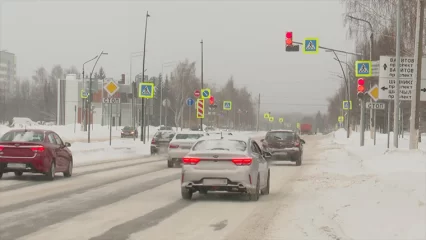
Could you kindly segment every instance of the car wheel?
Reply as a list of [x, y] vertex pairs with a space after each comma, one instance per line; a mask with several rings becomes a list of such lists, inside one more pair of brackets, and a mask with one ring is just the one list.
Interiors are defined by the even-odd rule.
[[67, 171], [63, 172], [65, 178], [66, 176], [67, 178], [72, 176], [73, 168], [73, 162], [71, 161], [70, 160]]
[[51, 164], [49, 171], [46, 174], [46, 176], [47, 180], [52, 181], [55, 179], [55, 175], [56, 171], [55, 161], [52, 161]]
[[15, 176], [22, 176], [23, 174], [23, 172], [14, 172]]
[[173, 168], [174, 166], [174, 165], [173, 161], [169, 159], [168, 161], [167, 159], [167, 164], [168, 168]]
[[252, 201], [257, 201], [259, 200], [260, 186], [260, 178], [258, 174], [257, 180], [255, 192], [249, 194], [249, 200]]
[[193, 191], [189, 189], [183, 188], [181, 188], [181, 192], [182, 198], [186, 200], [190, 200], [192, 199]]
[[296, 161], [294, 162], [296, 162], [296, 166], [301, 166], [302, 162], [302, 154], [299, 154], [297, 157]]
[[270, 189], [270, 170], [268, 170], [267, 185], [263, 190], [262, 188], [261, 194], [264, 195], [269, 195]]

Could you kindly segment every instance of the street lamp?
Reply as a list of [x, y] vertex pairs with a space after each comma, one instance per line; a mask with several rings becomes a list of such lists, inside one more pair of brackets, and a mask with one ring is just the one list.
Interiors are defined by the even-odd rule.
[[[102, 55], [108, 55], [108, 53], [104, 53], [103, 50], [98, 56], [90, 74], [89, 85], [89, 89], [88, 106], [87, 108], [89, 112], [88, 120], [88, 125], [90, 125], [91, 119], [90, 115], [92, 99], [92, 75], [94, 70], [96, 66], [98, 61]], [[90, 127], [88, 127], [88, 143], [90, 143]]]
[[[80, 119], [80, 123], [82, 124], [84, 132], [85, 131], [87, 131], [86, 119], [86, 115], [85, 106], [86, 99], [85, 98], [82, 102], [82, 107]], [[82, 73], [82, 87], [84, 90], [85, 92], [85, 73], [84, 68], [85, 64], [86, 64], [92, 61], [98, 57], [98, 55], [93, 58], [89, 60], [84, 63], [83, 62]]]
[[[160, 127], [162, 123], [162, 115], [163, 99], [163, 86], [164, 80], [163, 82], [164, 75], [163, 71], [165, 66], [168, 67], [173, 65], [176, 64], [176, 61], [172, 61], [170, 62], [162, 63], [162, 71], [161, 76], [162, 76], [160, 88]], [[169, 108], [166, 108], [166, 112], [168, 109]]]

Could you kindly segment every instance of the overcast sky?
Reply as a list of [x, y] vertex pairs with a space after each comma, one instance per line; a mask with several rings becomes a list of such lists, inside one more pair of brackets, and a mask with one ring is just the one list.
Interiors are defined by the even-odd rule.
[[[307, 113], [326, 110], [326, 98], [335, 92], [341, 82], [332, 72], [341, 73], [339, 65], [333, 58], [333, 54], [322, 50], [318, 55], [306, 55], [301, 52], [295, 53], [285, 51], [285, 31], [293, 31], [294, 41], [301, 41], [306, 37], [318, 37], [321, 46], [354, 52], [354, 42], [347, 39], [347, 32], [343, 25], [344, 7], [339, 0], [257, 1], [235, 1], [231, 2], [219, 1], [90, 1], [9, 1], [1, 0], [1, 8], [0, 48], [15, 53], [17, 57], [18, 77], [30, 77], [38, 67], [43, 66], [49, 71], [53, 65], [59, 64], [66, 68], [74, 64], [81, 72], [82, 64], [103, 51], [108, 52], [109, 56], [104, 56], [99, 60], [98, 67], [103, 66], [108, 77], [118, 79], [122, 73], [129, 75], [130, 69], [129, 53], [143, 51], [143, 39], [146, 10], [151, 16], [148, 21], [146, 66], [148, 76], [156, 75], [161, 72], [162, 62], [179, 61], [187, 58], [191, 61], [196, 61], [200, 76], [200, 40], [204, 39], [204, 78], [206, 82], [215, 82], [222, 85], [232, 74], [238, 86], [246, 86], [254, 95], [261, 94], [262, 103], [261, 107], [262, 111]], [[133, 76], [142, 70], [142, 58], [133, 58]], [[88, 63], [86, 72], [92, 67]], [[168, 72], [171, 67], [163, 69]]]

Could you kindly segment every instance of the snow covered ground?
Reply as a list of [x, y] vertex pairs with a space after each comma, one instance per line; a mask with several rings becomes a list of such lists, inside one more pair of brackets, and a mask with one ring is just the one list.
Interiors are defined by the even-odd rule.
[[345, 130], [339, 130], [325, 137], [320, 147], [324, 149], [320, 161], [311, 167], [307, 167], [302, 177], [297, 180], [289, 197], [283, 205], [269, 229], [267, 239], [282, 239], [283, 235], [287, 239], [381, 239], [385, 240], [398, 239], [426, 239], [426, 146], [426, 138], [421, 145], [421, 150], [415, 151], [406, 150], [408, 145], [407, 139], [400, 139], [400, 150], [386, 150], [386, 135], [377, 135], [377, 145], [374, 147], [372, 140], [366, 138], [365, 147], [359, 147], [359, 134], [355, 133], [347, 140]]

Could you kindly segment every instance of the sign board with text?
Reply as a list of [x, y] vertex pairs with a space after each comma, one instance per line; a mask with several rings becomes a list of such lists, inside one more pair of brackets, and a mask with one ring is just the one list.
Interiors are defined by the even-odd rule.
[[372, 102], [374, 103], [368, 102], [366, 104], [366, 108], [369, 109], [377, 109], [382, 110], [386, 108], [386, 107], [385, 103], [380, 103]]
[[103, 103], [107, 104], [108, 103], [116, 104], [120, 103], [120, 98], [103, 98]]

